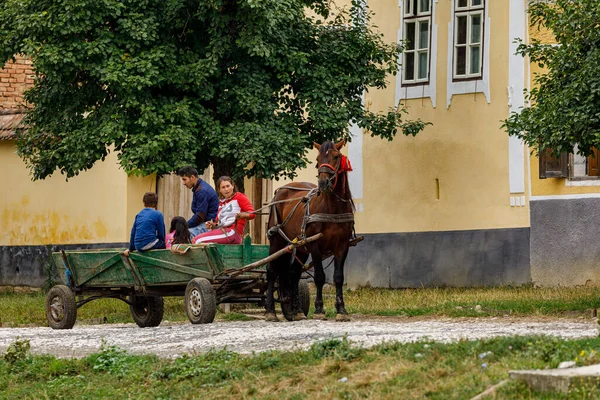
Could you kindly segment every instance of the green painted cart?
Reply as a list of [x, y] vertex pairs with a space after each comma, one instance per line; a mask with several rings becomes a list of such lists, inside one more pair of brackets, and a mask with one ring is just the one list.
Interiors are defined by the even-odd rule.
[[[252, 245], [248, 236], [241, 245], [221, 245], [213, 244], [198, 246], [189, 246], [183, 254], [174, 253], [169, 250], [158, 250], [131, 253], [128, 257], [123, 254], [124, 249], [105, 249], [81, 251], [56, 252], [51, 255], [65, 283], [54, 286], [49, 292], [46, 299], [46, 313], [50, 328], [58, 329], [71, 329], [76, 321], [78, 308], [91, 301], [104, 298], [120, 299], [129, 305], [131, 314], [137, 325], [141, 327], [158, 326], [162, 320], [164, 309], [163, 296], [184, 296], [187, 316], [193, 324], [210, 323], [214, 320], [217, 305], [221, 303], [247, 303], [264, 304], [267, 285], [264, 265], [286, 252], [320, 238], [319, 234], [289, 246], [269, 256], [269, 245]], [[306, 280], [300, 280], [301, 308], [307, 315], [310, 299]], [[283, 315], [289, 320], [293, 318], [288, 304], [282, 304]]]

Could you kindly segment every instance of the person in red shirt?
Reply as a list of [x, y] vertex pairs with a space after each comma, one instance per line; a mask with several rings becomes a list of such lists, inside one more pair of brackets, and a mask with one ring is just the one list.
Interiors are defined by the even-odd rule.
[[193, 240], [193, 244], [202, 243], [241, 244], [245, 225], [247, 220], [251, 220], [255, 218], [254, 209], [248, 197], [235, 189], [235, 185], [232, 179], [227, 176], [222, 176], [217, 181], [217, 186], [221, 199], [215, 221], [207, 221], [206, 225], [209, 231], [195, 236]]

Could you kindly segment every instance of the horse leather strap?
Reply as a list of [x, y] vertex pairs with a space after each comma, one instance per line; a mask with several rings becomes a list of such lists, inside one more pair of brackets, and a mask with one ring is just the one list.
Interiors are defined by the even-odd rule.
[[[304, 240], [306, 237], [305, 229], [308, 224], [317, 222], [330, 223], [354, 223], [354, 213], [334, 214], [310, 214], [310, 201], [319, 191], [315, 188], [309, 190], [309, 192], [306, 196], [270, 203], [271, 212], [274, 213], [275, 225], [269, 229], [266, 236], [270, 237], [277, 232], [289, 243], [294, 243], [283, 231], [281, 227], [285, 226], [301, 203], [305, 202], [305, 214], [303, 217], [300, 236], [296, 239]], [[279, 223], [277, 213], [274, 209], [274, 205], [280, 202], [284, 202], [298, 199], [298, 200], [283, 222]], [[285, 186], [278, 189], [292, 189], [306, 191], [305, 189], [300, 189], [292, 187], [287, 187]], [[337, 173], [333, 176], [337, 177]]]
[[316, 222], [342, 223], [354, 222], [354, 214], [350, 213], [346, 213], [342, 214], [314, 214], [303, 217], [305, 221], [305, 224]]

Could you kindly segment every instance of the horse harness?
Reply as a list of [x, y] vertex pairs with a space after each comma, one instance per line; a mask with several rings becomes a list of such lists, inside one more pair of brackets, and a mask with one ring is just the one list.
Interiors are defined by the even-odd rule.
[[[273, 213], [275, 220], [275, 225], [267, 231], [267, 237], [270, 239], [274, 234], [278, 233], [290, 244], [306, 238], [306, 226], [311, 223], [319, 222], [332, 223], [354, 223], [354, 213], [333, 214], [321, 213], [310, 214], [310, 202], [315, 196], [319, 194], [319, 188], [314, 188], [310, 189], [287, 186], [283, 186], [276, 191], [283, 189], [302, 191], [308, 191], [307, 195], [300, 197], [296, 197], [283, 201], [279, 201], [269, 204], [270, 212]], [[305, 203], [305, 209], [302, 221], [301, 232], [299, 236], [292, 240], [285, 234], [281, 228], [287, 224], [301, 203]], [[283, 222], [279, 223], [277, 212], [275, 209], [275, 205], [282, 202], [292, 201], [298, 199], [298, 200]], [[346, 202], [349, 200], [339, 199]]]

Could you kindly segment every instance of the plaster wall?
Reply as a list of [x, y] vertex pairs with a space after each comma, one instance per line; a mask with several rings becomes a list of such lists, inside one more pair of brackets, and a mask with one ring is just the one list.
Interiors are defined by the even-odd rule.
[[[355, 199], [359, 211], [356, 216], [356, 232], [367, 233], [447, 231], [529, 227], [529, 206], [511, 207], [509, 181], [509, 141], [506, 132], [501, 129], [501, 122], [508, 114], [509, 8], [502, 2], [488, 1], [490, 36], [483, 46], [490, 46], [490, 103], [483, 93], [455, 94], [448, 109], [442, 101], [435, 108], [429, 98], [403, 100], [408, 112], [406, 119], [419, 119], [433, 123], [415, 137], [405, 137], [400, 132], [392, 142], [369, 136], [365, 131], [360, 152], [364, 197]], [[445, 99], [447, 93], [448, 67], [448, 25], [451, 21], [451, 1], [435, 1], [437, 36], [438, 46], [436, 70], [436, 90], [438, 99]], [[397, 0], [384, 0], [368, 3], [375, 15], [373, 21], [388, 42], [396, 41], [400, 22], [400, 11]], [[388, 89], [368, 91], [365, 95], [365, 105], [375, 111], [386, 111], [395, 105], [396, 77], [390, 75]], [[316, 182], [313, 160], [317, 157], [313, 149], [309, 156], [310, 163], [308, 169], [300, 172], [297, 180]], [[523, 160], [521, 168], [524, 174], [526, 164]], [[275, 182], [275, 187], [285, 182]], [[356, 167], [356, 159], [351, 162]]]
[[[459, 231], [372, 234], [365, 235], [365, 240], [350, 250], [346, 265], [345, 282], [350, 287], [370, 286], [392, 288], [414, 288], [434, 286], [473, 287], [506, 285], [508, 284], [519, 285], [531, 282], [529, 251], [529, 228], [514, 228], [512, 229], [498, 229]], [[329, 283], [334, 282], [329, 271]]]
[[0, 195], [0, 246], [101, 243], [121, 242], [128, 241], [129, 231], [135, 215], [142, 207], [141, 200], [144, 192], [155, 189], [154, 177], [141, 178], [129, 177], [118, 168], [116, 155], [111, 154], [104, 163], [98, 163], [94, 168], [66, 181], [64, 176], [57, 174], [42, 181], [31, 181], [28, 170], [22, 160], [16, 155], [14, 141], [0, 141], [0, 168], [4, 171], [0, 177], [0, 185], [3, 189]]
[[567, 198], [536, 200], [531, 202], [531, 277], [534, 284], [542, 286], [555, 286], [600, 285], [600, 248], [597, 237], [597, 228], [600, 224], [600, 215], [597, 211], [600, 207], [600, 197], [590, 198]]

